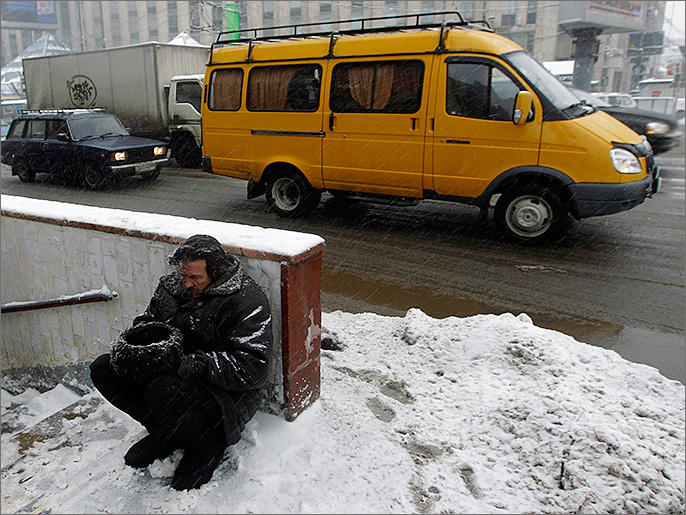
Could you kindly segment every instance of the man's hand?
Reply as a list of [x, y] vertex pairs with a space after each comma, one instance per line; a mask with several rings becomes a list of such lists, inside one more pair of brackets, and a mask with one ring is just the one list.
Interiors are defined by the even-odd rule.
[[185, 354], [182, 358], [177, 374], [183, 379], [189, 382], [199, 382], [202, 378], [205, 365], [206, 356], [198, 354]]

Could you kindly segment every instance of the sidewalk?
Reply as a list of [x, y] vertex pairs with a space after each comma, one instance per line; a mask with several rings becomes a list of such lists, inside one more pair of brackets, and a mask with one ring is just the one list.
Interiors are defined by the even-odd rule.
[[559, 332], [536, 327], [527, 315], [484, 315], [436, 320], [413, 308], [405, 317], [385, 317], [373, 314], [323, 313], [322, 397], [293, 422], [260, 412], [248, 425], [240, 442], [226, 451], [225, 458], [210, 483], [197, 490], [179, 493], [168, 486], [182, 451], [141, 471], [127, 467], [122, 460], [127, 448], [146, 434], [142, 427], [103, 401], [98, 393], [76, 394], [83, 385], [62, 385], [41, 394], [29, 391], [14, 397], [2, 390], [2, 513], [570, 513], [684, 513], [685, 507], [684, 385], [661, 376], [656, 369], [624, 360], [617, 353], [579, 342]]

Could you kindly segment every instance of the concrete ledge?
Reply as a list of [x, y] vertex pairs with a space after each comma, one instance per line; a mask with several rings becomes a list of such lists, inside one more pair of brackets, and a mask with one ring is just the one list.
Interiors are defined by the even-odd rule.
[[179, 242], [194, 234], [209, 234], [217, 238], [228, 251], [239, 256], [247, 272], [266, 293], [272, 309], [275, 347], [270, 374], [269, 398], [264, 403], [265, 410], [293, 419], [319, 397], [319, 372], [321, 305], [321, 262], [324, 240], [316, 235], [213, 221], [95, 207], [2, 195], [2, 257], [0, 264], [2, 275], [2, 304], [40, 301], [105, 289], [117, 294], [109, 302], [56, 306], [44, 309], [3, 314], [0, 356], [3, 370], [42, 367], [74, 366], [89, 362], [103, 352], [108, 352], [110, 343], [121, 331], [130, 326], [134, 317], [145, 309], [160, 276], [172, 270], [165, 260]]

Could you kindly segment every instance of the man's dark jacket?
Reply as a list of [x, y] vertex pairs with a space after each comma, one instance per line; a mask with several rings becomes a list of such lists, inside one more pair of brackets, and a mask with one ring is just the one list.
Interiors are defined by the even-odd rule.
[[196, 297], [192, 298], [187, 295], [180, 274], [176, 271], [162, 277], [145, 312], [134, 319], [134, 324], [153, 321], [163, 322], [182, 330], [185, 354], [177, 374], [186, 380], [203, 384], [212, 392], [220, 404], [228, 446], [240, 440], [240, 433], [257, 410], [261, 401], [261, 391], [267, 383], [273, 343], [271, 313], [267, 297], [254, 280], [244, 273], [239, 260], [233, 256], [229, 256], [232, 264], [227, 272]]

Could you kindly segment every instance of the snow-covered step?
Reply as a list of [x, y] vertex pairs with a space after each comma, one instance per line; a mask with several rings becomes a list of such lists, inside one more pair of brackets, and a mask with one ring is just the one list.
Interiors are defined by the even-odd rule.
[[[66, 387], [57, 387], [51, 395], [25, 391], [21, 396], [5, 395], [3, 403], [3, 418], [10, 417], [25, 429], [2, 433], [2, 498], [3, 512], [37, 513], [62, 513], [69, 512], [96, 513], [99, 506], [90, 506], [89, 510], [81, 511], [88, 502], [88, 493], [100, 490], [113, 495], [117, 489], [110, 484], [113, 471], [127, 469], [134, 474], [138, 472], [123, 466], [123, 456], [128, 448], [146, 433], [141, 425], [117, 411], [95, 391], [82, 397], [77, 395], [78, 401], [56, 410], [71, 399]], [[46, 407], [51, 402], [55, 403], [49, 411]], [[62, 471], [55, 475], [55, 469]], [[47, 411], [53, 412], [46, 416]]]
[[0, 426], [3, 434], [7, 433], [15, 434], [37, 423], [55, 413], [77, 402], [82, 396], [61, 384], [42, 394], [34, 388], [29, 388], [18, 395], [13, 395], [4, 389], [1, 392]]

